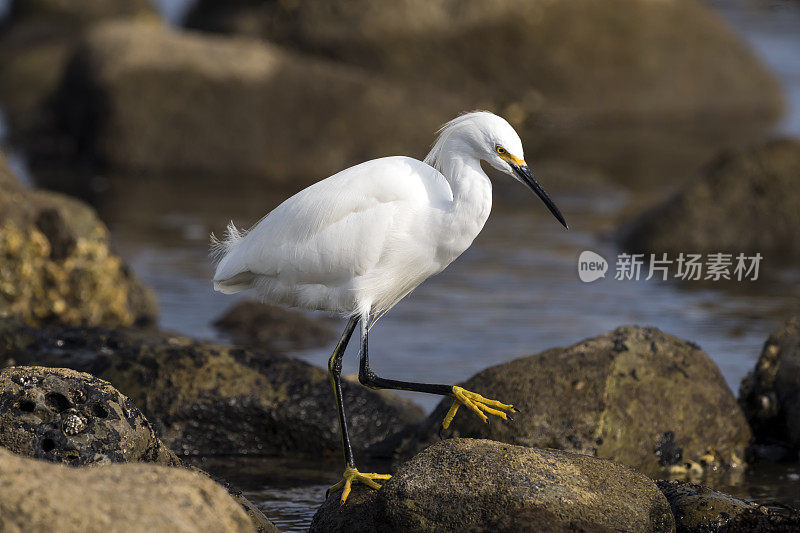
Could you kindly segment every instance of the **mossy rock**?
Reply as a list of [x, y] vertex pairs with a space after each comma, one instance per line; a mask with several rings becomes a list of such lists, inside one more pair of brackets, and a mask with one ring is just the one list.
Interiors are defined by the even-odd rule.
[[739, 401], [752, 428], [756, 441], [760, 444], [773, 444], [784, 445], [797, 452], [800, 448], [800, 318], [792, 317], [771, 334], [765, 343], [763, 349], [754, 369], [743, 380], [740, 387]]
[[770, 260], [797, 258], [800, 254], [800, 242], [797, 238], [800, 229], [800, 140], [784, 139], [767, 142], [739, 151], [723, 153], [703, 168], [699, 176], [675, 196], [647, 211], [620, 232], [623, 247], [635, 251], [670, 254], [675, 256], [679, 253], [710, 253], [727, 252], [735, 255], [740, 253], [769, 255]]
[[149, 464], [121, 464], [103, 465], [91, 468], [74, 468], [19, 456], [0, 447], [0, 531], [81, 531], [95, 533], [110, 531], [169, 531], [190, 533], [198, 531], [251, 532], [254, 528], [246, 514], [224, 489], [206, 477], [188, 470]]
[[110, 250], [108, 231], [89, 206], [75, 199], [57, 193], [21, 187], [13, 177], [0, 154], [0, 317], [17, 317], [31, 324], [58, 322], [67, 324], [121, 326], [150, 324], [156, 320], [157, 308], [154, 296], [130, 271], [123, 261]]
[[150, 423], [132, 401], [121, 394], [107, 382], [87, 374], [64, 368], [10, 367], [0, 371], [0, 446], [19, 454], [75, 466], [113, 462], [150, 462], [173, 466], [180, 463], [176, 456], [158, 439]]
[[[685, 474], [688, 470], [723, 471], [742, 467], [751, 432], [743, 414], [715, 363], [698, 346], [649, 327], [626, 326], [565, 348], [557, 348], [485, 369], [462, 384], [464, 388], [516, 406], [521, 412], [513, 415], [514, 420], [506, 422], [494, 419], [487, 425], [466, 409], [460, 409], [451, 426], [452, 435], [490, 439], [524, 446], [556, 448], [614, 460], [634, 467], [652, 475]], [[419, 434], [407, 441], [401, 454], [406, 457], [426, 444], [437, 440], [442, 421], [453, 400], [444, 399], [422, 426]]]
[[[22, 326], [18, 321], [0, 321], [0, 357], [11, 358], [19, 364], [35, 364], [72, 367], [106, 379], [135, 402], [161, 431], [162, 439], [179, 455], [324, 453], [339, 454], [341, 445], [334, 399], [326, 371], [301, 361], [278, 354], [195, 341], [167, 333], [118, 329], [47, 327], [39, 330]], [[354, 448], [379, 454], [392, 453], [381, 448], [387, 441], [391, 442], [424, 417], [421, 409], [396, 397], [376, 392], [345, 380], [343, 389]]]
[[575, 453], [510, 445], [486, 440], [450, 439], [431, 446], [407, 462], [377, 491], [356, 485], [346, 504], [340, 504], [340, 491], [331, 495], [315, 515], [310, 532], [324, 532], [479, 531], [514, 532], [607, 531], [674, 532], [674, 521], [667, 501], [653, 482], [647, 477], [624, 465]]
[[656, 484], [668, 500], [675, 519], [677, 533], [735, 533], [768, 532], [775, 533], [797, 531], [800, 527], [800, 512], [784, 508], [776, 509], [740, 499], [713, 489], [689, 482], [659, 480]]

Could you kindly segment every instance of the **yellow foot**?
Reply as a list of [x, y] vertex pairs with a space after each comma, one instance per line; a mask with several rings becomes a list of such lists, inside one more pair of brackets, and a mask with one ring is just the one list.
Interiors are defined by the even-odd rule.
[[357, 469], [347, 466], [343, 475], [343, 479], [328, 489], [328, 494], [336, 491], [344, 487], [341, 498], [341, 504], [345, 503], [351, 491], [351, 486], [353, 481], [357, 481], [362, 483], [373, 489], [380, 489], [381, 485], [377, 484], [374, 480], [387, 480], [391, 478], [390, 474], [360, 473]]
[[487, 413], [497, 416], [505, 420], [509, 419], [506, 412], [519, 412], [511, 405], [505, 404], [495, 400], [488, 399], [476, 393], [469, 391], [457, 386], [453, 386], [451, 396], [455, 399], [442, 424], [443, 429], [447, 429], [455, 416], [460, 406], [463, 405], [470, 409], [485, 422], [488, 423]]

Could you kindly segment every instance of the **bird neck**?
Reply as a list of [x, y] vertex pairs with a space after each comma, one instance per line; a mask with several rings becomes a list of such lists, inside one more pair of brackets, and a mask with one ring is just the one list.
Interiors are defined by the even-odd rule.
[[455, 224], [474, 229], [474, 236], [481, 230], [491, 210], [492, 196], [491, 181], [481, 168], [480, 160], [473, 156], [455, 151], [449, 152], [440, 153], [436, 161], [436, 167], [443, 175], [449, 184], [453, 195], [453, 206], [451, 212]]

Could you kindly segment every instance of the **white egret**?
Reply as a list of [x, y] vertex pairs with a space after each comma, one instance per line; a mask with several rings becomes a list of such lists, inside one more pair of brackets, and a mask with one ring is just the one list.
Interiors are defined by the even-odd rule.
[[369, 388], [410, 390], [452, 397], [454, 401], [442, 424], [445, 430], [462, 404], [488, 423], [487, 413], [505, 419], [514, 407], [455, 386], [413, 383], [379, 377], [369, 368], [368, 335], [371, 324], [426, 279], [442, 271], [472, 244], [490, 214], [492, 198], [490, 180], [480, 167], [481, 160], [522, 182], [536, 193], [562, 225], [567, 226], [563, 216], [532, 175], [524, 160], [521, 139], [504, 118], [482, 111], [463, 114], [444, 125], [424, 162], [404, 156], [387, 157], [360, 163], [304, 189], [279, 205], [248, 231], [240, 231], [231, 222], [222, 239], [211, 238], [218, 261], [214, 278], [214, 289], [229, 294], [253, 288], [264, 301], [295, 307], [339, 313], [350, 319], [330, 359], [328, 369], [337, 405], [345, 464], [343, 479], [330, 490], [344, 489], [340, 500], [345, 503], [354, 480], [379, 489], [375, 480], [389, 479], [389, 475], [358, 472], [353, 458], [343, 406], [340, 379], [342, 356], [358, 322], [361, 326], [359, 381]]

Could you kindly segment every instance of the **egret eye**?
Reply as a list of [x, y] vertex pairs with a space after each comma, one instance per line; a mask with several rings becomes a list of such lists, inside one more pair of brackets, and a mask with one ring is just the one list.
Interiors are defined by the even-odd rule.
[[499, 145], [497, 145], [496, 148], [496, 153], [499, 155], [503, 155], [507, 154], [507, 153], [506, 149]]

